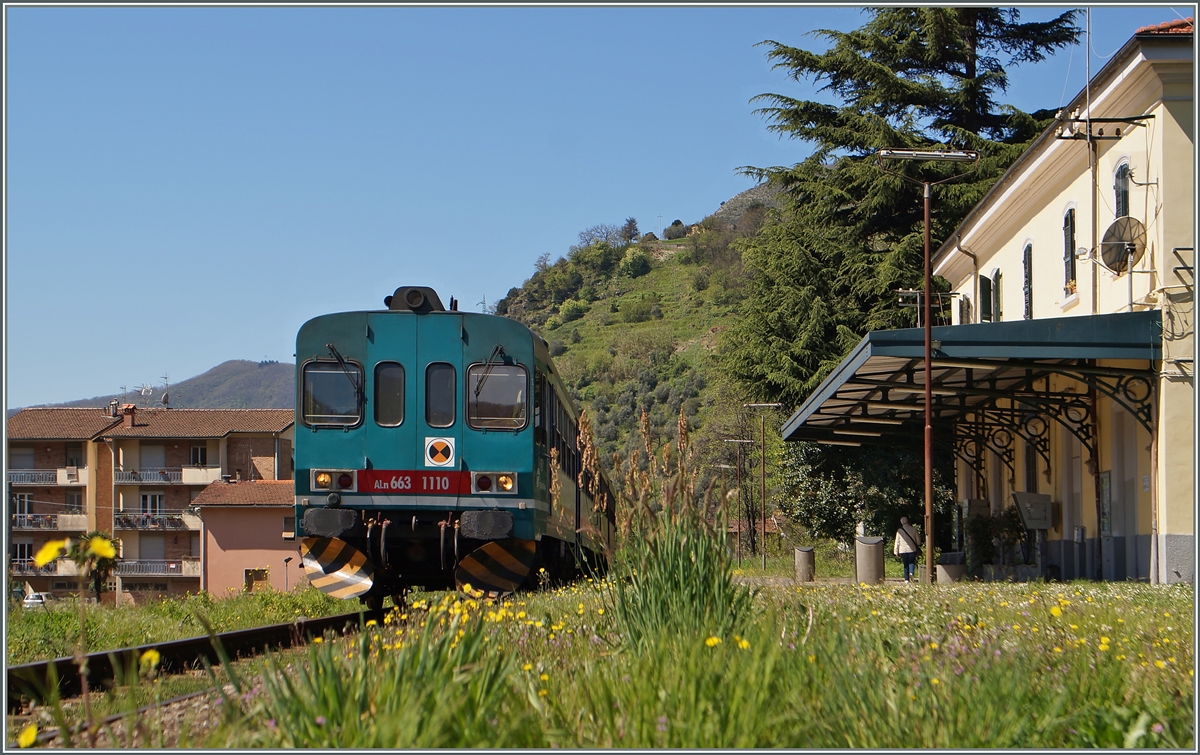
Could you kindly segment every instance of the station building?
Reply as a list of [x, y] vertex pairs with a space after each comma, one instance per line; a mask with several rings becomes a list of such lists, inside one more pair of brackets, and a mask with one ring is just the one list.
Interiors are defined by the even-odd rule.
[[[934, 273], [950, 282], [949, 324], [933, 327], [934, 431], [943, 450], [954, 454], [960, 511], [997, 513], [1013, 503], [1013, 492], [1049, 495], [1050, 528], [1044, 530], [1045, 575], [1064, 578], [1190, 582], [1195, 579], [1194, 270], [1195, 195], [1193, 19], [1140, 28], [1010, 168], [933, 255]], [[878, 443], [920, 445], [923, 437], [924, 335], [921, 329], [870, 332], [785, 424], [784, 439], [843, 445]]]

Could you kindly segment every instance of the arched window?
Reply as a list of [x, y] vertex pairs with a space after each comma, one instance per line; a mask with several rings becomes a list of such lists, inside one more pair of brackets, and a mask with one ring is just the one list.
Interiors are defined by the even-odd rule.
[[1023, 273], [1024, 319], [1032, 319], [1033, 315], [1032, 300], [1032, 279], [1033, 253], [1031, 244], [1027, 244], [1023, 253]]
[[1076, 294], [1076, 282], [1077, 278], [1075, 248], [1076, 243], [1075, 226], [1075, 208], [1070, 208], [1064, 216], [1063, 230], [1064, 290], [1064, 294], [1068, 296]]
[[1130, 206], [1129, 191], [1131, 172], [1128, 162], [1121, 164], [1117, 169], [1115, 176], [1114, 191], [1114, 204], [1116, 217], [1124, 217], [1129, 215]]

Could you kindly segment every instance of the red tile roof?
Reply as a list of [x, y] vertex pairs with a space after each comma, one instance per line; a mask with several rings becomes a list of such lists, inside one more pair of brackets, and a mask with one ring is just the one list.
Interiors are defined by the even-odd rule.
[[109, 427], [122, 421], [109, 416], [106, 408], [27, 408], [7, 419], [7, 431], [9, 440], [90, 440]]
[[294, 411], [290, 409], [144, 409], [140, 408], [136, 411], [134, 428], [125, 428], [122, 422], [103, 433], [103, 437], [120, 438], [214, 438], [223, 437], [231, 433], [275, 433], [284, 431], [294, 423]]
[[1179, 19], [1158, 24], [1142, 27], [1137, 30], [1136, 34], [1189, 34], [1193, 33], [1194, 25], [1193, 17], [1189, 17], [1185, 19]]
[[261, 481], [226, 482], [220, 481], [210, 484], [192, 501], [192, 505], [200, 507], [208, 506], [293, 506], [295, 502], [294, 493], [294, 482], [290, 480], [277, 481], [273, 480]]

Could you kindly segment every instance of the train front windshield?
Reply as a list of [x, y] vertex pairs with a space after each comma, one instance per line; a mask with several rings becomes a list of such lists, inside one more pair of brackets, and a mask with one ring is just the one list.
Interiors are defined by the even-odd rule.
[[304, 366], [303, 377], [303, 418], [305, 423], [311, 425], [356, 425], [361, 418], [354, 381], [361, 385], [361, 369], [352, 364], [347, 364], [345, 369], [336, 362], [314, 362]]
[[519, 366], [485, 364], [471, 366], [468, 371], [468, 422], [471, 427], [482, 429], [521, 429], [526, 423], [526, 391], [528, 379], [526, 370]]

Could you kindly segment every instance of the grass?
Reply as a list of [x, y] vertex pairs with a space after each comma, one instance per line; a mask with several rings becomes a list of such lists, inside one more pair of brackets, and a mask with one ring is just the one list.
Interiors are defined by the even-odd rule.
[[[214, 599], [206, 593], [189, 595], [184, 598], [164, 599], [137, 606], [89, 605], [86, 612], [88, 652], [97, 652], [200, 636], [207, 633], [198, 617], [206, 618], [217, 632], [288, 622], [301, 615], [314, 618], [352, 611], [358, 606], [331, 598], [311, 587], [286, 593], [272, 591], [238, 594], [224, 599]], [[72, 655], [79, 636], [79, 614], [72, 601], [63, 601], [64, 605], [53, 608], [26, 609], [18, 605], [9, 608], [7, 627], [8, 664], [17, 664]]]
[[209, 747], [485, 746], [490, 747], [807, 747], [1193, 747], [1193, 599], [1190, 588], [1119, 584], [958, 584], [944, 587], [826, 585], [761, 589], [753, 604], [754, 620], [738, 632], [723, 633], [709, 625], [671, 631], [636, 645], [622, 642], [622, 621], [605, 608], [611, 584], [583, 583], [550, 593], [520, 596], [496, 604], [434, 594], [354, 639], [331, 638], [312, 647], [291, 670], [280, 663], [234, 722], [202, 743]]

